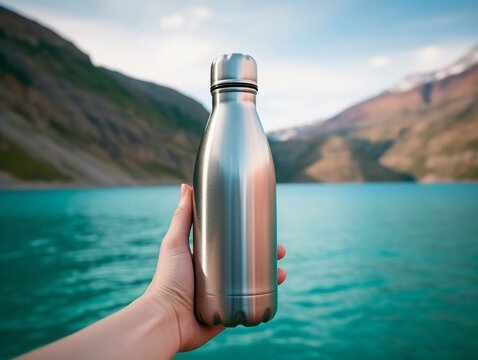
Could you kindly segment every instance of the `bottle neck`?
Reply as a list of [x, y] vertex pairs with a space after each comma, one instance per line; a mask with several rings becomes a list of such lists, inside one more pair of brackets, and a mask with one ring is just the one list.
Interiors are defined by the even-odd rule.
[[213, 90], [212, 95], [213, 107], [223, 104], [228, 103], [243, 103], [255, 106], [256, 104], [256, 91], [251, 89], [226, 88], [222, 89]]

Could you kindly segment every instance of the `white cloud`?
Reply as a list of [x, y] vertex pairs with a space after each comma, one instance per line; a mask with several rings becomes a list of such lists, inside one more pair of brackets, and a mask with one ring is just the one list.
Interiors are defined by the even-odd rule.
[[208, 19], [212, 18], [213, 12], [209, 8], [200, 6], [201, 7], [195, 7], [188, 11], [188, 29], [190, 30], [194, 30]]
[[293, 124], [305, 123], [315, 119], [328, 117], [333, 115], [344, 107], [362, 99], [366, 95], [374, 92], [378, 84], [376, 79], [369, 78], [367, 73], [358, 70], [366, 67], [367, 61], [358, 61], [324, 62], [301, 60], [279, 60], [258, 58], [259, 87], [258, 108], [260, 116], [265, 128], [269, 130], [287, 127]]
[[419, 49], [415, 51], [414, 55], [414, 59], [422, 65], [425, 66], [437, 66], [440, 62], [442, 55], [442, 49], [437, 46], [431, 45]]
[[472, 43], [455, 41], [451, 43], [443, 43], [439, 46], [435, 45], [427, 45], [417, 48], [407, 49], [396, 53], [391, 56], [394, 64], [402, 68], [404, 73], [402, 75], [408, 75], [416, 73], [434, 71], [451, 64], [470, 50]]
[[177, 13], [176, 13], [169, 15], [165, 16], [160, 19], [160, 24], [163, 29], [171, 30], [172, 29], [178, 29], [182, 27], [185, 21], [184, 20], [183, 16]]
[[183, 13], [175, 13], [165, 16], [160, 19], [160, 24], [163, 29], [168, 30], [177, 30], [183, 28], [190, 30], [194, 30], [203, 22], [208, 19], [212, 16], [212, 12], [209, 8], [200, 6], [198, 7], [194, 7], [190, 9], [186, 9]]
[[200, 6], [201, 7], [196, 7], [192, 9], [192, 17], [197, 20], [204, 20], [210, 18], [212, 14], [212, 11], [208, 8]]
[[375, 57], [370, 60], [370, 66], [378, 68], [383, 67], [390, 65], [391, 61], [389, 57], [382, 55], [380, 55]]

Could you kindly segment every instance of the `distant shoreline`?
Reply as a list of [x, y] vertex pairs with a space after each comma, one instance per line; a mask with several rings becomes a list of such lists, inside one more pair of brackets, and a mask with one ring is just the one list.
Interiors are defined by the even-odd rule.
[[[178, 183], [166, 183], [144, 184], [125, 185], [120, 184], [116, 185], [108, 186], [80, 184], [57, 184], [53, 185], [44, 183], [38, 184], [33, 184], [25, 183], [8, 186], [0, 185], [0, 192], [18, 191], [59, 190], [76, 190], [127, 189], [147, 188], [158, 187], [175, 187], [181, 184], [179, 181]], [[276, 184], [280, 186], [288, 185], [292, 186], [297, 185], [361, 185], [395, 185], [399, 184], [430, 185], [443, 185], [478, 184], [478, 181], [442, 181], [430, 182], [408, 181], [378, 181], [374, 182], [332, 182], [328, 183], [318, 182], [286, 182]]]

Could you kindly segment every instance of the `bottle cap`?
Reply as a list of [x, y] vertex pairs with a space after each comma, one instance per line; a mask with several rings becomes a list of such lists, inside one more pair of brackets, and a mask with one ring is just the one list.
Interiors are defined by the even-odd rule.
[[217, 57], [213, 62], [211, 66], [211, 92], [219, 88], [232, 87], [246, 87], [254, 89], [257, 91], [257, 66], [255, 61], [251, 56], [238, 53], [234, 53], [232, 54], [227, 54]]

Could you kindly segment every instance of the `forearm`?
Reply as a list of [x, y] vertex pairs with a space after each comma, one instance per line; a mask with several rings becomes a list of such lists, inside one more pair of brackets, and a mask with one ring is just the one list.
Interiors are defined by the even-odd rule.
[[178, 351], [180, 341], [177, 320], [173, 312], [147, 297], [142, 296], [125, 308], [92, 325], [65, 338], [22, 356], [21, 359], [50, 359], [57, 358], [80, 359], [106, 359], [110, 358], [119, 359], [169, 359]]

